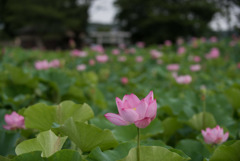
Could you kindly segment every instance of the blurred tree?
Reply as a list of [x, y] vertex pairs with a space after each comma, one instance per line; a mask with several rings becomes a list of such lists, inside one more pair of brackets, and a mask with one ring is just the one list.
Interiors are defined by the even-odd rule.
[[80, 41], [79, 34], [84, 33], [87, 25], [88, 13], [88, 8], [90, 4], [90, 0], [20, 0], [0, 0], [0, 23], [2, 22], [4, 25], [4, 32], [13, 37], [23, 33], [28, 33], [28, 34], [36, 36], [45, 42], [56, 41], [63, 40], [67, 36], [74, 37], [75, 41]]
[[212, 0], [201, 0], [197, 1], [193, 0], [130, 0], [116, 0], [115, 5], [119, 7], [119, 11], [116, 17], [122, 29], [128, 30], [132, 33], [132, 37], [133, 41], [137, 41], [142, 40], [148, 43], [159, 43], [167, 39], [175, 40], [176, 37], [183, 36], [202, 36], [203, 33], [209, 31], [208, 23], [210, 22], [215, 12], [219, 11], [219, 7], [216, 5], [218, 1]]

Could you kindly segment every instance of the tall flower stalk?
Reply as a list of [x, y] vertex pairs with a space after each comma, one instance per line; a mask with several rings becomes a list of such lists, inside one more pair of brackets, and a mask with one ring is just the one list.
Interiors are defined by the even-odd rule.
[[137, 128], [137, 161], [140, 161], [140, 128]]

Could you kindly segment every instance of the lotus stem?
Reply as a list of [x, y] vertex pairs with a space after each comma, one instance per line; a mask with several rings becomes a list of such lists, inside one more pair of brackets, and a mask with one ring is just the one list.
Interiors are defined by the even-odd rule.
[[137, 161], [140, 161], [140, 130], [141, 129], [137, 128], [137, 134], [138, 132], [137, 141]]

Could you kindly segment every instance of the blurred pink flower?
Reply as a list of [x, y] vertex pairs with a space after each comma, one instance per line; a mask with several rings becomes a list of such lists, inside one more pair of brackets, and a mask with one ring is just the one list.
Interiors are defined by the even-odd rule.
[[117, 55], [121, 54], [120, 53], [120, 50], [118, 49], [113, 49], [112, 52], [112, 54]]
[[60, 67], [60, 61], [57, 59], [55, 59], [50, 62], [49, 63], [49, 67], [55, 68]]
[[87, 55], [88, 54], [84, 51], [78, 50], [79, 49], [75, 49], [71, 51], [71, 56], [82, 57], [86, 57]]
[[206, 38], [205, 37], [201, 37], [201, 39], [200, 39], [202, 43], [205, 43], [206, 42]]
[[77, 66], [77, 70], [79, 71], [83, 71], [86, 70], [86, 65], [85, 64], [81, 64]]
[[134, 48], [128, 48], [130, 49], [126, 49], [125, 52], [127, 54], [135, 54], [136, 53], [136, 49]]
[[42, 60], [44, 61], [36, 61], [35, 64], [35, 68], [38, 70], [45, 70], [49, 68], [50, 68], [49, 64], [47, 60]]
[[116, 125], [121, 126], [129, 125], [134, 123], [138, 128], [144, 128], [148, 126], [151, 122], [151, 121], [155, 119], [157, 111], [157, 106], [156, 99], [153, 98], [153, 92], [151, 91], [146, 97], [141, 100], [135, 95], [133, 94], [129, 95], [125, 95], [122, 100], [117, 97], [116, 99], [116, 103], [118, 108], [119, 114], [110, 113], [106, 113], [105, 116], [109, 121]]
[[104, 53], [104, 49], [102, 45], [95, 45], [91, 47], [92, 50], [97, 52], [100, 53]]
[[128, 83], [128, 78], [126, 77], [122, 77], [121, 79], [121, 83], [124, 85]]
[[124, 44], [119, 44], [119, 48], [121, 49], [125, 49], [126, 47], [126, 45]]
[[180, 45], [182, 45], [184, 43], [184, 39], [182, 38], [178, 38], [177, 40], [177, 44]]
[[150, 53], [153, 59], [156, 59], [162, 56], [162, 53], [156, 50], [151, 50]]
[[143, 61], [143, 57], [141, 56], [137, 56], [136, 58], [136, 62], [142, 62]]
[[240, 69], [240, 61], [237, 65], [237, 68]]
[[169, 40], [165, 40], [164, 44], [166, 45], [164, 46], [171, 46], [172, 44], [173, 43]]
[[161, 59], [157, 59], [157, 64], [163, 64], [163, 61]]
[[202, 130], [201, 131], [202, 134], [204, 138], [204, 141], [208, 144], [220, 144], [224, 142], [228, 139], [229, 134], [227, 131], [224, 135], [223, 130], [223, 129], [219, 127], [221, 126], [217, 125], [216, 127], [212, 129], [208, 128], [206, 128], [206, 131]]
[[125, 62], [127, 60], [126, 56], [119, 56], [118, 59], [119, 62]]
[[144, 48], [145, 47], [145, 43], [141, 41], [140, 41], [136, 43], [136, 46], [140, 48]]
[[104, 63], [108, 61], [108, 56], [105, 54], [101, 55], [96, 56], [96, 60], [100, 63]]
[[23, 129], [25, 129], [24, 121], [24, 117], [18, 114], [14, 111], [10, 114], [11, 115], [7, 114], [4, 117], [5, 121], [7, 124], [8, 125], [3, 125], [3, 128], [7, 130]]
[[94, 59], [90, 59], [89, 62], [90, 67], [91, 66], [95, 65], [95, 60]]
[[180, 67], [179, 68], [179, 64], [171, 64], [167, 65], [167, 70], [170, 71], [178, 71]]
[[185, 53], [186, 51], [185, 47], [181, 46], [183, 47], [179, 47], [177, 53], [180, 55]]
[[218, 48], [212, 48], [210, 52], [211, 53], [209, 53], [204, 56], [208, 59], [215, 59], [219, 57], [220, 56], [220, 52], [219, 52]]
[[201, 65], [197, 64], [195, 65], [191, 65], [190, 68], [191, 71], [197, 71], [201, 70]]
[[187, 84], [191, 83], [192, 79], [193, 78], [189, 75], [180, 75], [182, 76], [177, 76], [175, 79], [178, 84]]
[[218, 41], [217, 37], [216, 36], [212, 36], [211, 38], [210, 36], [210, 42], [214, 43]]
[[200, 62], [201, 61], [201, 57], [199, 56], [194, 56], [193, 59], [194, 62]]

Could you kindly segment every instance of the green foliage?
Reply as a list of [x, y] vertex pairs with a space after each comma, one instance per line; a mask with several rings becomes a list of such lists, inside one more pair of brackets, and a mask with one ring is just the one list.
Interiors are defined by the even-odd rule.
[[141, 0], [133, 0], [130, 2], [127, 0], [117, 0], [115, 4], [119, 8], [119, 12], [117, 18], [120, 22], [120, 26], [124, 29], [128, 31], [132, 32], [132, 38], [134, 41], [138, 41], [142, 40], [148, 43], [159, 43], [165, 40], [169, 39], [174, 40], [180, 36], [200, 36], [208, 30], [208, 24], [211, 20], [214, 14], [218, 11], [218, 7], [217, 2], [204, 0], [198, 1], [187, 0], [183, 1], [179, 0], [178, 1], [164, 0], [153, 0], [149, 1]]
[[113, 136], [110, 130], [102, 130], [92, 125], [88, 125], [82, 122], [73, 122], [75, 121], [71, 118], [70, 117], [60, 129], [60, 131], [71, 139], [83, 152], [89, 152], [98, 146], [103, 150], [106, 150], [110, 148], [116, 147], [118, 144], [118, 143]]
[[48, 130], [52, 128], [54, 122], [60, 125], [62, 125], [68, 118], [72, 117], [75, 121], [86, 121], [93, 117], [94, 115], [92, 110], [87, 104], [79, 105], [81, 104], [76, 104], [70, 101], [65, 101], [55, 106], [50, 106], [40, 103], [34, 105], [29, 107], [26, 110], [24, 114], [25, 116], [25, 121], [26, 127], [31, 128], [37, 129], [41, 131]]
[[49, 131], [41, 132], [37, 137], [37, 138], [24, 141], [19, 144], [16, 148], [16, 154], [19, 155], [35, 151], [42, 151], [42, 157], [48, 157], [50, 156], [61, 149], [63, 145], [67, 138], [67, 136], [63, 137], [59, 137], [54, 134], [50, 129]]
[[[165, 148], [156, 146], [141, 146], [140, 149], [140, 153], [145, 155], [140, 155], [140, 161], [144, 161], [148, 160], [155, 161], [186, 161], [190, 159], [189, 157], [187, 158], [184, 157], [174, 152], [172, 152]], [[128, 155], [126, 158], [119, 160], [122, 161], [135, 161], [137, 158], [136, 152], [136, 148], [134, 148], [130, 150]]]

